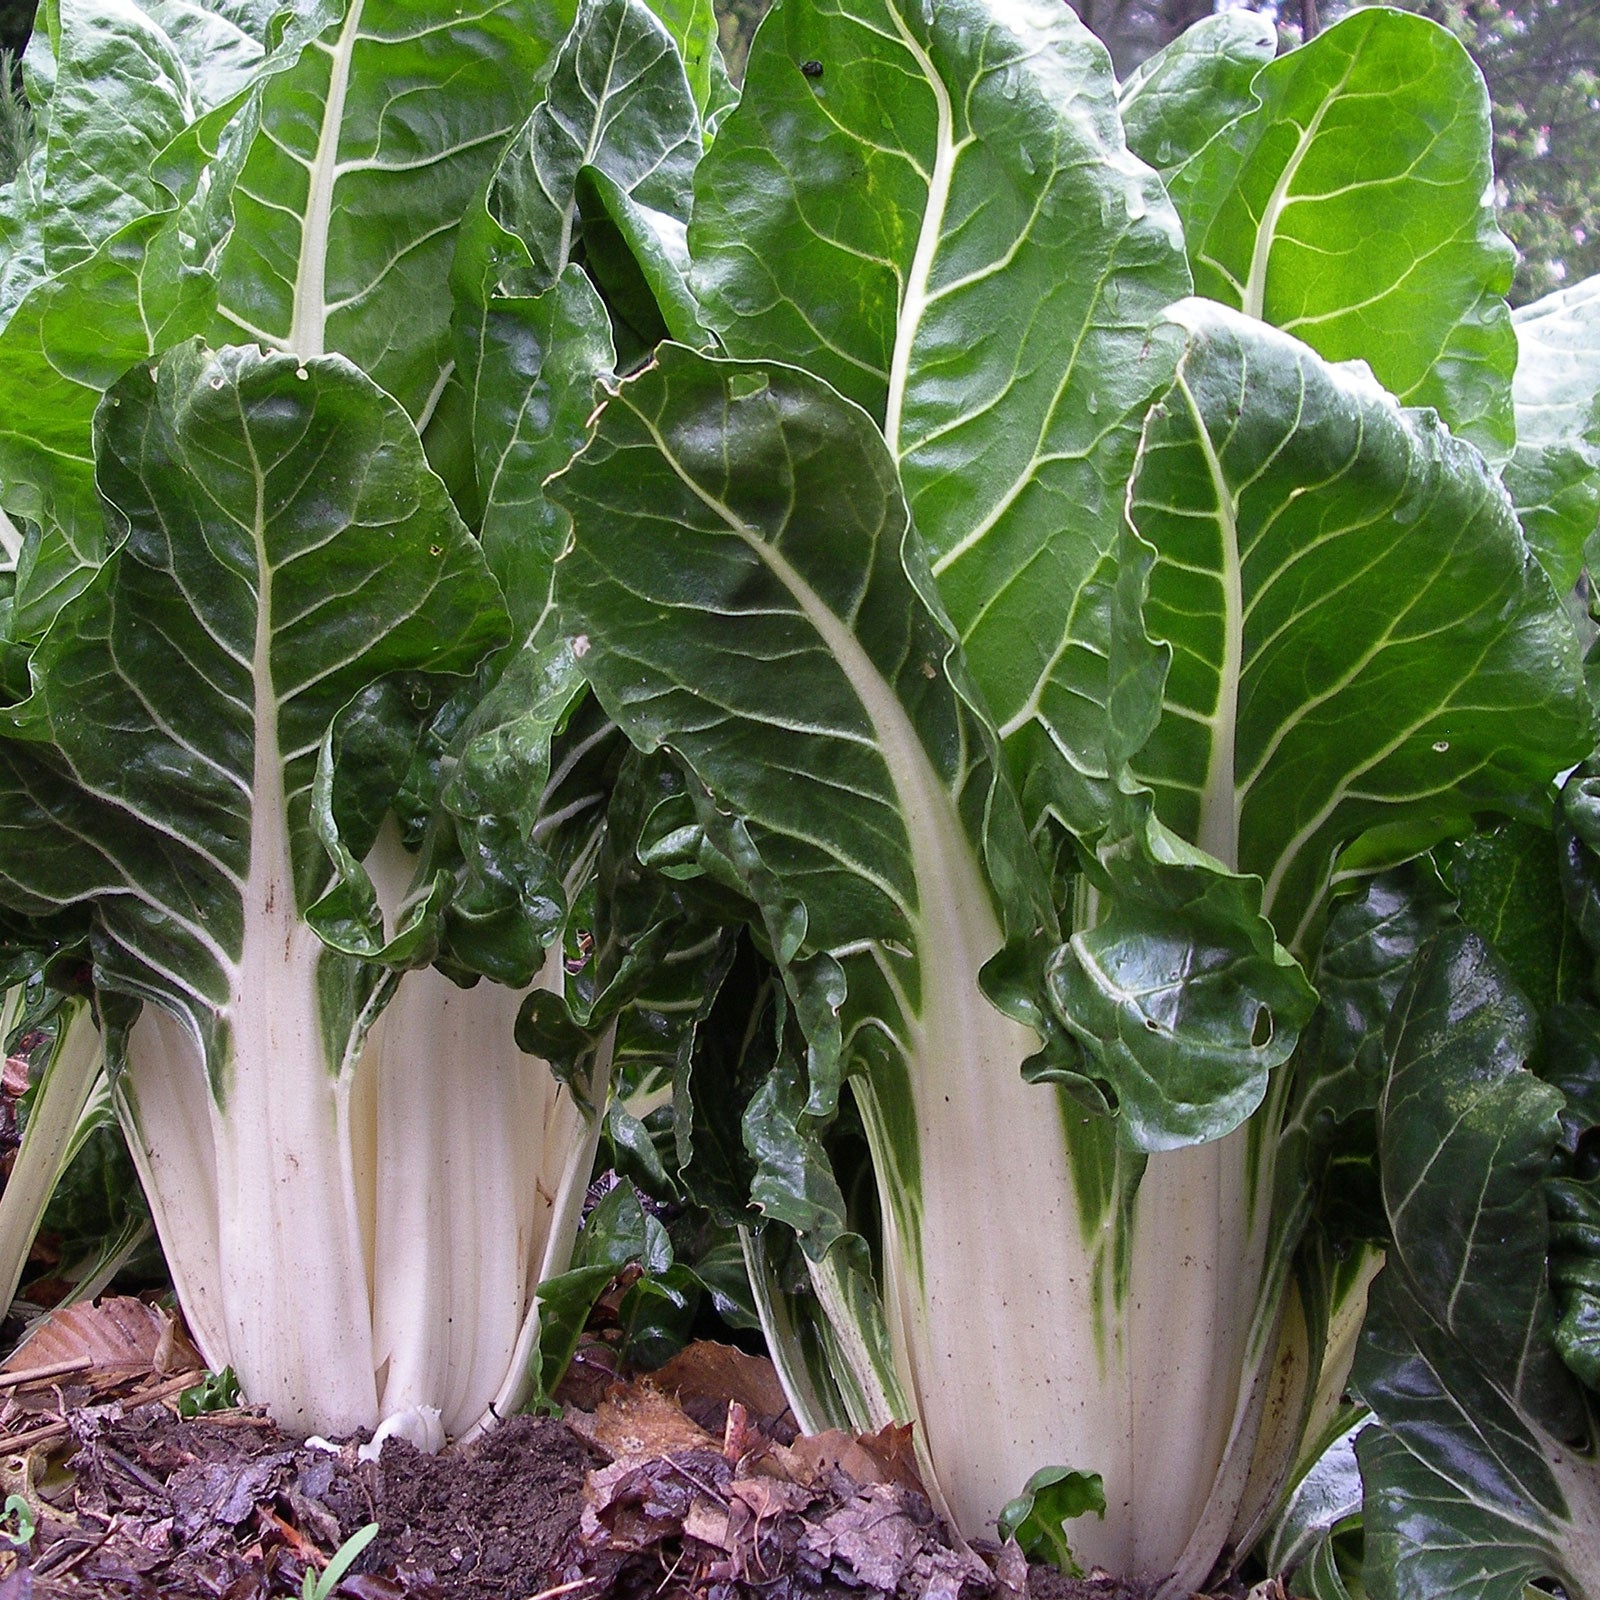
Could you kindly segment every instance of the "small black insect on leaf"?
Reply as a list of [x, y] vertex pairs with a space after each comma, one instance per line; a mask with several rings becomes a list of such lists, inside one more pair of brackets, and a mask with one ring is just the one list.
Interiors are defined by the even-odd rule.
[[803, 62], [800, 67], [802, 74], [808, 78], [814, 80], [822, 78], [824, 71], [823, 64], [819, 61], [814, 59]]

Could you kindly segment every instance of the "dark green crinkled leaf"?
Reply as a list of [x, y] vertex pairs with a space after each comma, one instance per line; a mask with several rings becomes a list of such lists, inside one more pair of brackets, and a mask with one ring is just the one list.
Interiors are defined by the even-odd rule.
[[[466, 218], [453, 269], [457, 349], [468, 384], [485, 548], [520, 626], [531, 630], [548, 604], [550, 567], [566, 534], [566, 518], [544, 496], [542, 485], [581, 445], [598, 381], [613, 375], [623, 337], [634, 340], [625, 353], [637, 358], [641, 339], [660, 332], [636, 309], [643, 331], [607, 310], [608, 275], [594, 266], [611, 263], [610, 289], [638, 290], [640, 269], [630, 247], [618, 244], [618, 217], [650, 234], [684, 229], [701, 142], [699, 115], [671, 35], [641, 0], [582, 0], [571, 32], [556, 55], [543, 98], [504, 150], [482, 201]], [[604, 196], [598, 262], [586, 272], [578, 264], [588, 248], [579, 191]]]
[[1494, 220], [1488, 92], [1466, 49], [1450, 32], [1423, 17], [1376, 7], [1361, 9], [1263, 69], [1252, 86], [1262, 106], [1238, 119], [1172, 180], [1173, 197], [1184, 223], [1197, 291], [1291, 332], [1331, 361], [1365, 360], [1383, 385], [1408, 404], [1435, 407], [1453, 430], [1503, 459], [1515, 441], [1511, 389], [1517, 344], [1504, 296], [1511, 283], [1515, 254]]
[[1475, 450], [1450, 436], [1428, 412], [1404, 411], [1362, 372], [1329, 365], [1298, 340], [1208, 301], [1190, 300], [1171, 311], [1190, 337], [1175, 389], [1150, 413], [1132, 492], [1118, 603], [1112, 730], [1167, 824], [1234, 869], [1263, 878], [1263, 908], [1291, 950], [1312, 942], [1339, 850], [1375, 827], [1440, 826], [1474, 808], [1517, 802], [1583, 755], [1593, 736], [1575, 634], [1547, 578], [1524, 544], [1505, 493]]
[[[1098, 864], [1112, 885], [1108, 908], [1097, 923], [1059, 950], [1048, 971], [1049, 993], [1061, 1019], [1079, 1039], [1089, 1062], [1082, 1070], [1109, 1080], [1121, 1138], [1142, 1151], [1169, 1149], [1218, 1137], [1241, 1124], [1262, 1103], [1270, 1070], [1287, 1060], [1317, 999], [1296, 962], [1277, 944], [1270, 924], [1261, 916], [1259, 882], [1225, 872], [1166, 830], [1150, 815], [1148, 795], [1123, 801], [1133, 829], [1124, 837], [1107, 836], [1098, 850]], [[1037, 1076], [1072, 1082], [1071, 1076], [1047, 1069]]]
[[517, 255], [513, 251], [502, 267], [501, 286], [506, 293], [541, 293], [557, 280], [581, 247], [577, 198], [578, 175], [586, 165], [600, 170], [639, 204], [686, 223], [702, 144], [699, 113], [672, 35], [643, 0], [580, 0], [575, 22], [557, 54], [543, 100], [511, 141], [494, 169], [485, 204], [489, 215], [502, 231], [520, 241], [527, 255], [519, 273], [509, 270]]
[[1237, 117], [1254, 109], [1258, 102], [1251, 87], [1258, 73], [1276, 55], [1277, 37], [1272, 21], [1260, 12], [1238, 9], [1203, 18], [1135, 68], [1119, 89], [1119, 104], [1129, 147], [1142, 159], [1169, 178]]
[[1386, 1235], [1377, 1170], [1376, 1110], [1387, 1072], [1383, 1035], [1417, 952], [1449, 920], [1453, 905], [1436, 876], [1421, 865], [1392, 871], [1367, 880], [1355, 897], [1336, 904], [1323, 935], [1313, 979], [1320, 1001], [1291, 1064], [1291, 1096], [1278, 1141], [1275, 1168], [1276, 1215], [1282, 1218], [1286, 1236], [1298, 1238], [1315, 1207], [1320, 1207], [1321, 1225], [1347, 1246], [1349, 1239], [1382, 1240]]
[[[1291, 1573], [1312, 1558], [1337, 1533], [1359, 1525], [1363, 1493], [1353, 1442], [1368, 1420], [1361, 1407], [1344, 1406], [1335, 1425], [1341, 1430], [1292, 1487], [1263, 1554], [1269, 1572]], [[1297, 1595], [1308, 1591], [1303, 1577], [1290, 1591]]]
[[1560, 1313], [1554, 1335], [1557, 1348], [1569, 1368], [1592, 1393], [1600, 1396], [1600, 1187], [1591, 1176], [1588, 1180], [1554, 1179], [1545, 1188], [1551, 1216], [1551, 1282]]
[[1531, 1065], [1545, 1081], [1560, 1089], [1565, 1102], [1561, 1110], [1562, 1149], [1575, 1156], [1586, 1132], [1600, 1125], [1600, 1010], [1590, 1003], [1576, 1002], [1550, 1007], [1541, 1014], [1539, 1050]]
[[699, 309], [688, 286], [689, 260], [685, 226], [675, 217], [640, 204], [621, 185], [597, 167], [585, 166], [579, 173], [577, 189], [586, 267], [619, 326], [625, 326], [636, 348], [646, 353], [666, 337], [694, 346], [704, 346], [711, 341], [699, 324]]
[[1504, 965], [1474, 932], [1440, 933], [1418, 959], [1387, 1036], [1392, 1071], [1379, 1113], [1384, 1198], [1393, 1236], [1387, 1267], [1374, 1287], [1351, 1384], [1378, 1419], [1356, 1442], [1365, 1485], [1366, 1575], [1376, 1600], [1446, 1592], [1483, 1600], [1519, 1600], [1525, 1582], [1546, 1575], [1583, 1594], [1600, 1578], [1600, 1473], [1569, 1443], [1592, 1430], [1590, 1407], [1557, 1352], [1555, 1307], [1545, 1269], [1552, 1242], [1544, 1182], [1560, 1140], [1560, 1095], [1522, 1066], [1535, 1038], [1535, 1020]]
[[582, 443], [599, 379], [610, 374], [616, 362], [606, 308], [582, 269], [569, 265], [556, 284], [536, 298], [491, 297], [483, 307], [462, 306], [457, 326], [467, 349], [478, 489], [483, 503], [481, 534], [486, 557], [500, 582], [519, 627], [527, 634], [537, 628], [548, 606], [551, 570], [567, 531], [566, 517], [544, 497], [543, 482], [563, 466]]
[[1480, 933], [1504, 960], [1518, 986], [1538, 1010], [1578, 997], [1586, 984], [1591, 963], [1577, 929], [1566, 914], [1560, 886], [1556, 844], [1549, 831], [1516, 821], [1472, 833], [1447, 853], [1447, 878], [1457, 894], [1460, 920]]
[[1170, 379], [1173, 339], [1150, 325], [1188, 287], [1177, 223], [1155, 175], [1126, 150], [1105, 48], [1056, 0], [954, 0], [928, 7], [899, 0], [850, 0], [842, 6], [785, 5], [774, 12], [753, 43], [744, 95], [700, 167], [690, 243], [703, 320], [735, 355], [796, 362], [823, 377], [879, 420], [971, 669], [1000, 730], [1030, 823], [1052, 808], [1086, 832], [1102, 824], [1108, 795], [1104, 745], [1107, 592], [1136, 430], [1152, 395]]
[[1419, 1595], [1453, 1595], [1465, 1600], [1523, 1600], [1529, 1580], [1552, 1576], [1574, 1594], [1589, 1594], [1600, 1575], [1600, 1500], [1593, 1461], [1556, 1439], [1540, 1435], [1409, 1292], [1399, 1274], [1386, 1270], [1375, 1284], [1351, 1382], [1381, 1420], [1357, 1438], [1356, 1450], [1365, 1485], [1363, 1577], [1371, 1600], [1410, 1600]]
[[1472, 931], [1451, 930], [1438, 935], [1416, 962], [1385, 1035], [1390, 1074], [1380, 1105], [1380, 1152], [1384, 1199], [1396, 1255], [1419, 1302], [1465, 1348], [1517, 1406], [1560, 1435], [1576, 1432], [1575, 1397], [1549, 1343], [1553, 1314], [1543, 1271], [1549, 1240], [1542, 1183], [1560, 1134], [1560, 1096], [1525, 1068], [1537, 1037], [1536, 1018], [1505, 965]]

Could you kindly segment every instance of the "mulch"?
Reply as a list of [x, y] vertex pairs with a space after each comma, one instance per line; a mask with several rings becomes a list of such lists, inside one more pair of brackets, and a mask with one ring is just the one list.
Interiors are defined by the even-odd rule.
[[172, 1379], [148, 1372], [111, 1398], [91, 1383], [74, 1392], [46, 1383], [47, 1439], [25, 1414], [0, 1439], [0, 1488], [24, 1495], [35, 1516], [29, 1539], [0, 1547], [0, 1600], [262, 1600], [314, 1591], [330, 1558], [355, 1532], [374, 1522], [378, 1531], [331, 1593], [346, 1600], [951, 1600], [1150, 1600], [1150, 1590], [1109, 1580], [1070, 1580], [1048, 1568], [1028, 1568], [1015, 1549], [961, 1547], [937, 1521], [917, 1479], [907, 1431], [798, 1438], [768, 1364], [722, 1346], [693, 1346], [652, 1380], [612, 1384], [561, 1418], [513, 1417], [471, 1445], [430, 1457], [391, 1439], [377, 1461], [361, 1461], [355, 1440], [333, 1449], [288, 1438], [260, 1413], [240, 1408], [188, 1419], [177, 1415]]

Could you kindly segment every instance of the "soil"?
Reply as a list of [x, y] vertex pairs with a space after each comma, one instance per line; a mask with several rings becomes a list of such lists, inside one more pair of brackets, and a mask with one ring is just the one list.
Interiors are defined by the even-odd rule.
[[[376, 1461], [360, 1459], [358, 1440], [336, 1448], [287, 1438], [261, 1413], [234, 1407], [210, 1416], [179, 1417], [176, 1397], [188, 1378], [124, 1365], [125, 1378], [87, 1372], [27, 1385], [0, 1413], [0, 1480], [32, 1508], [33, 1528], [0, 1522], [0, 1600], [259, 1600], [312, 1593], [326, 1600], [884, 1600], [1150, 1600], [1149, 1589], [1109, 1580], [1071, 1580], [1046, 1567], [1029, 1568], [1015, 1547], [960, 1547], [935, 1518], [917, 1477], [909, 1429], [886, 1428], [877, 1435], [798, 1437], [769, 1363], [721, 1345], [698, 1344], [646, 1381], [605, 1384], [569, 1400], [565, 1419], [514, 1417], [468, 1446], [431, 1456], [391, 1439]], [[375, 1533], [336, 1585], [318, 1588], [330, 1559], [350, 1537], [375, 1523]], [[137, 1304], [125, 1301], [117, 1332], [122, 1355], [157, 1330], [141, 1327]], [[104, 1316], [91, 1337], [104, 1341]]]
[[[353, 1444], [336, 1454], [296, 1443], [248, 1412], [182, 1421], [163, 1403], [106, 1418], [90, 1407], [70, 1418], [78, 1447], [67, 1460], [72, 1480], [53, 1507], [46, 1482], [35, 1493], [47, 1505], [22, 1559], [0, 1583], [0, 1600], [252, 1600], [302, 1593], [303, 1579], [358, 1529], [375, 1520], [380, 1530], [334, 1593], [346, 1600], [524, 1600], [570, 1594], [574, 1600], [792, 1600], [805, 1595], [853, 1600], [975, 1599], [1006, 1590], [968, 1580], [949, 1587], [907, 1568], [891, 1588], [860, 1581], [874, 1566], [865, 1556], [820, 1571], [814, 1561], [782, 1560], [781, 1540], [762, 1554], [779, 1556], [765, 1577], [735, 1573], [716, 1545], [686, 1536], [683, 1522], [698, 1483], [715, 1488], [719, 1460], [725, 1489], [734, 1469], [713, 1451], [669, 1469], [689, 1493], [675, 1505], [657, 1490], [653, 1510], [677, 1524], [666, 1536], [617, 1550], [583, 1537], [586, 1485], [607, 1456], [561, 1420], [512, 1419], [471, 1447], [430, 1457], [390, 1440], [377, 1463], [359, 1461]], [[1026, 1600], [1149, 1600], [1149, 1590], [1112, 1581], [1072, 1581], [1045, 1567], [1031, 1569]], [[876, 1500], [864, 1525], [884, 1527], [889, 1571], [904, 1551], [889, 1516]], [[943, 1544], [924, 1505], [924, 1528]]]

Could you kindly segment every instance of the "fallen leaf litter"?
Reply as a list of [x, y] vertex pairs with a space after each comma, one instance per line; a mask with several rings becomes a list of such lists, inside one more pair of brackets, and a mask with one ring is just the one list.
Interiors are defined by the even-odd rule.
[[909, 1429], [799, 1437], [770, 1363], [723, 1345], [695, 1344], [647, 1381], [609, 1384], [591, 1411], [569, 1406], [565, 1420], [515, 1417], [470, 1447], [431, 1458], [391, 1440], [377, 1463], [359, 1461], [354, 1440], [335, 1453], [286, 1439], [265, 1416], [242, 1408], [186, 1420], [176, 1415], [176, 1395], [199, 1380], [196, 1359], [167, 1314], [137, 1301], [113, 1301], [49, 1323], [0, 1370], [0, 1456], [6, 1491], [23, 1494], [36, 1514], [28, 1543], [0, 1551], [0, 1600], [257, 1600], [295, 1594], [360, 1527], [376, 1521], [380, 1531], [334, 1592], [345, 1600], [933, 1600], [1147, 1600], [1144, 1591], [1108, 1581], [1075, 1583], [993, 1547], [980, 1554], [954, 1544], [939, 1524], [917, 1477]]

